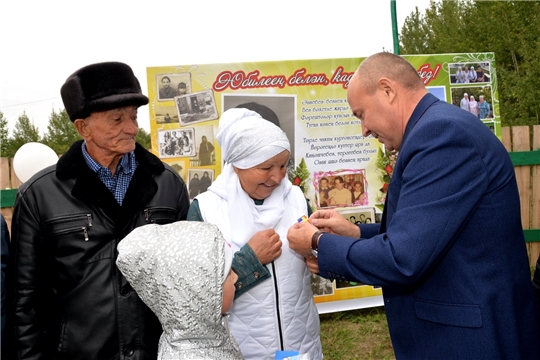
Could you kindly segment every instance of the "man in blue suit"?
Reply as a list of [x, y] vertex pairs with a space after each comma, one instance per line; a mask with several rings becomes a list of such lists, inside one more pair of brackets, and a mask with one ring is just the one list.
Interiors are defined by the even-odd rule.
[[[520, 202], [512, 163], [503, 145], [485, 125], [470, 113], [440, 100], [427, 92], [415, 69], [402, 57], [389, 53], [378, 53], [364, 60], [350, 81], [348, 101], [354, 115], [361, 120], [363, 135], [376, 137], [387, 149], [399, 151], [380, 224], [353, 225], [334, 210], [319, 210], [310, 216], [310, 222], [301, 222], [290, 228], [288, 235], [291, 248], [307, 258], [310, 270], [319, 272], [324, 278], [355, 281], [382, 286], [386, 313], [396, 359], [540, 359], [540, 345], [539, 315], [537, 311], [520, 217]], [[318, 251], [318, 263], [313, 261], [312, 250]]]

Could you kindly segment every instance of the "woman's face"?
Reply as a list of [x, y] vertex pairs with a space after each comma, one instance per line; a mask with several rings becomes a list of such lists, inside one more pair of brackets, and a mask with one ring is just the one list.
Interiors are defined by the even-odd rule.
[[289, 160], [290, 152], [285, 149], [283, 152], [260, 164], [248, 169], [239, 169], [234, 166], [234, 170], [238, 176], [242, 189], [253, 199], [261, 200], [269, 197], [274, 189], [278, 186], [285, 176], [287, 170], [286, 166]]

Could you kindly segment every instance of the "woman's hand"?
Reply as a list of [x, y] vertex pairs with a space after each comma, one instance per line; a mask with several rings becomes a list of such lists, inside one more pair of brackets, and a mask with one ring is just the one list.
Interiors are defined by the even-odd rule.
[[248, 244], [252, 249], [255, 253], [261, 264], [265, 265], [273, 261], [278, 258], [281, 254], [282, 243], [278, 234], [272, 229], [268, 229], [266, 230], [257, 232], [248, 242]]
[[314, 274], [319, 274], [319, 271], [318, 258], [312, 255], [312, 256], [307, 257], [305, 258], [307, 267], [310, 272]]

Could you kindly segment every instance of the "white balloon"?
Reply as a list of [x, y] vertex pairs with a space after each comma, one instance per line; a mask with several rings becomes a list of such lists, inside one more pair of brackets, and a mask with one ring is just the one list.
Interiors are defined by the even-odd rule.
[[13, 165], [14, 172], [21, 182], [25, 182], [38, 172], [46, 167], [55, 164], [58, 160], [57, 154], [49, 147], [41, 143], [33, 142], [25, 144], [18, 149], [14, 156]]

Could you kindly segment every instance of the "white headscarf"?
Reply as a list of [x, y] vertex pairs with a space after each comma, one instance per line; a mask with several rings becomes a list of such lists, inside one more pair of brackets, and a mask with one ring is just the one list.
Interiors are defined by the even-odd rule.
[[217, 138], [221, 147], [223, 160], [239, 169], [247, 169], [255, 166], [265, 161], [286, 150], [290, 151], [290, 144], [286, 135], [281, 129], [269, 121], [264, 119], [256, 112], [241, 108], [233, 108], [224, 112], [221, 117], [218, 128]]
[[269, 121], [263, 119], [258, 113], [242, 108], [232, 108], [222, 114], [218, 128], [217, 138], [221, 148], [225, 164], [221, 173], [208, 189], [226, 201], [228, 205], [230, 226], [232, 230], [232, 237], [233, 251], [238, 251], [256, 232], [275, 227], [281, 219], [284, 209], [285, 198], [289, 193], [292, 185], [286, 176], [264, 201], [263, 205], [257, 205], [242, 188], [238, 177], [232, 166], [241, 169], [248, 169], [266, 161], [286, 150], [290, 151], [290, 146], [287, 136], [280, 128]]

